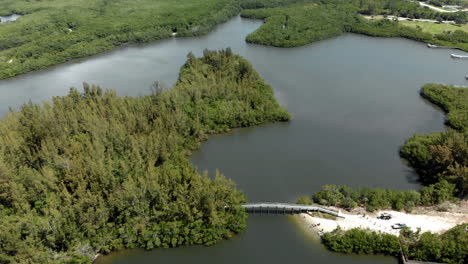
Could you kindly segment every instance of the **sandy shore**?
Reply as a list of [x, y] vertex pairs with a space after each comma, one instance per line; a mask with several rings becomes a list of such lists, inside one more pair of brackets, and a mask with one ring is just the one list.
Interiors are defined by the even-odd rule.
[[[415, 231], [420, 228], [422, 232], [429, 231], [433, 233], [442, 233], [459, 224], [468, 223], [468, 212], [461, 210], [448, 212], [428, 211], [426, 210], [423, 214], [409, 213], [387, 210], [380, 211], [373, 213], [360, 213], [364, 210], [355, 210], [352, 212], [339, 212], [345, 217], [334, 220], [315, 217], [308, 214], [302, 214], [298, 215], [309, 230], [316, 232], [320, 231], [329, 232], [334, 230], [339, 226], [344, 230], [356, 228], [362, 228], [395, 235], [399, 235], [399, 230], [390, 227], [397, 223], [404, 223], [411, 229]], [[392, 219], [388, 220], [383, 220], [376, 218], [382, 213], [388, 213], [392, 215]], [[462, 206], [468, 208], [468, 204], [466, 201]]]

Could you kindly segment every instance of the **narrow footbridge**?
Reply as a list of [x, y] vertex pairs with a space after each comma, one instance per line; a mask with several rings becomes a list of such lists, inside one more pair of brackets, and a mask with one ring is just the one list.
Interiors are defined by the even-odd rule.
[[264, 213], [269, 214], [273, 213], [274, 214], [295, 214], [313, 212], [317, 212], [329, 214], [335, 216], [344, 218], [338, 211], [316, 206], [308, 205], [297, 204], [287, 203], [250, 203], [246, 204], [241, 205], [247, 212], [255, 214], [257, 213], [260, 214]]

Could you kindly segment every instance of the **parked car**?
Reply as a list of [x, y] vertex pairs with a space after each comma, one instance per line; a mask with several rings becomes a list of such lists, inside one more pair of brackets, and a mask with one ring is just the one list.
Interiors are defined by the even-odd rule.
[[392, 218], [392, 215], [388, 213], [381, 213], [380, 216], [376, 217], [379, 219], [386, 220], [388, 220]]
[[407, 224], [402, 223], [397, 223], [391, 226], [393, 229], [401, 229], [409, 227], [406, 225]]

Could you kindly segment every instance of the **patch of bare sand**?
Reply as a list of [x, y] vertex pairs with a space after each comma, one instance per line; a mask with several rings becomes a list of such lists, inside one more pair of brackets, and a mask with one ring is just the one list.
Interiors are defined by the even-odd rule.
[[[450, 229], [459, 224], [468, 223], [468, 201], [464, 201], [457, 205], [451, 205], [451, 208], [444, 212], [438, 211], [438, 207], [418, 207], [411, 213], [406, 213], [390, 210], [384, 210], [373, 213], [365, 213], [362, 208], [356, 209], [350, 212], [340, 211], [340, 214], [345, 217], [334, 220], [315, 217], [308, 214], [300, 214], [299, 216], [310, 230], [316, 232], [321, 231], [326, 232], [330, 232], [334, 230], [339, 226], [344, 230], [356, 228], [368, 229], [388, 234], [399, 235], [399, 229], [393, 229], [392, 225], [399, 223], [406, 224], [411, 230], [416, 231], [419, 227], [422, 232], [442, 233]], [[388, 213], [392, 215], [392, 219], [388, 220], [383, 220], [376, 218], [382, 213]]]

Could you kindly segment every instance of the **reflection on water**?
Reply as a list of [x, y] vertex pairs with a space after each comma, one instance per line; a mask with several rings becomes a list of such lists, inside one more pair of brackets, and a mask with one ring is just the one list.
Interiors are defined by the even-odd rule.
[[[361, 186], [406, 189], [418, 188], [413, 171], [403, 164], [398, 155], [399, 146], [414, 133], [429, 133], [443, 130], [443, 114], [420, 98], [418, 91], [424, 83], [437, 82], [464, 85], [465, 61], [449, 59], [450, 50], [428, 49], [424, 44], [397, 38], [393, 39], [373, 38], [350, 34], [298, 48], [284, 49], [246, 44], [245, 36], [260, 26], [262, 21], [244, 20], [238, 17], [220, 26], [209, 35], [193, 38], [174, 38], [150, 44], [126, 47], [98, 56], [88, 58], [0, 82], [0, 115], [4, 115], [9, 107], [17, 108], [29, 99], [38, 102], [68, 93], [69, 87], [80, 87], [83, 81], [116, 89], [118, 94], [136, 96], [149, 93], [149, 87], [156, 79], [170, 85], [176, 81], [178, 72], [190, 50], [200, 57], [204, 48], [215, 49], [231, 47], [234, 52], [244, 56], [275, 90], [275, 96], [294, 116], [292, 122], [266, 125], [236, 130], [229, 134], [212, 137], [190, 158], [200, 171], [207, 170], [212, 173], [216, 169], [235, 181], [251, 202], [260, 201], [294, 202], [296, 198], [317, 191], [323, 184], [343, 184], [355, 187]], [[195, 246], [148, 251], [138, 250], [121, 251], [98, 259], [98, 263], [282, 263], [301, 263], [308, 262], [330, 264], [346, 263], [355, 264], [371, 264], [398, 263], [395, 258], [376, 256], [361, 256], [336, 254], [328, 251], [304, 233], [288, 216], [255, 216], [250, 218], [246, 232], [212, 247]]]
[[98, 258], [97, 264], [118, 264], [137, 263], [142, 264], [165, 263], [185, 263], [198, 264], [213, 263], [234, 264], [245, 263], [249, 264], [268, 263], [287, 263], [348, 264], [398, 264], [397, 259], [381, 256], [363, 256], [339, 254], [328, 251], [318, 241], [305, 234], [303, 230], [297, 226], [291, 216], [254, 216], [249, 219], [248, 228], [243, 234], [210, 247], [192, 246], [168, 249], [160, 249], [149, 251], [139, 249], [117, 252], [103, 258]]

